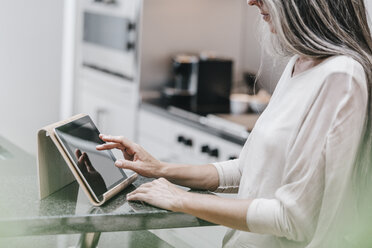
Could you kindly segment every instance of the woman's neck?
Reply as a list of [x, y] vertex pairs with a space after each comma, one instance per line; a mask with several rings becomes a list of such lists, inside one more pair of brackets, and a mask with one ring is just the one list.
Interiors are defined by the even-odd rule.
[[308, 57], [304, 56], [300, 56], [295, 63], [294, 68], [293, 66], [292, 76], [295, 76], [303, 72], [312, 68], [321, 63], [324, 59], [315, 59]]

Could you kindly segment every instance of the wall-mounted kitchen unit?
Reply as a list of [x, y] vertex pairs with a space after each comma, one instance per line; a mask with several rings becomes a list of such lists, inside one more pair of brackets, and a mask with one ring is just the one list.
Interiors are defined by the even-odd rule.
[[139, 55], [139, 41], [140, 19], [142, 8], [142, 0], [124, 0], [106, 1], [80, 0], [78, 8], [77, 46], [75, 96], [75, 112], [83, 112], [89, 114], [103, 133], [108, 133], [118, 135], [123, 135], [131, 139], [135, 139], [135, 129], [136, 111], [138, 106], [139, 66], [138, 59]]

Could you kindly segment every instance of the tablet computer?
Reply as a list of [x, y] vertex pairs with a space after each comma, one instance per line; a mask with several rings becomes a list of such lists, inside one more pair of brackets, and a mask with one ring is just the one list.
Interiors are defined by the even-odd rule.
[[80, 176], [86, 187], [89, 191], [92, 197], [98, 202], [102, 202], [104, 199], [104, 195], [117, 186], [128, 181], [133, 181], [134, 176], [138, 176], [134, 172], [130, 175], [126, 173], [121, 169], [116, 167], [114, 163], [116, 159], [110, 150], [102, 151], [96, 150], [96, 146], [106, 143], [99, 138], [99, 131], [89, 116], [85, 116], [81, 118], [57, 127], [54, 129], [56, 137], [70, 159], [76, 171]]

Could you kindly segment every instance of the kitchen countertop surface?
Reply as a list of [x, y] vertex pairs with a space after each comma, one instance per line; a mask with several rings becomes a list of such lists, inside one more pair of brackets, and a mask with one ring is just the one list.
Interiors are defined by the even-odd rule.
[[170, 228], [189, 227], [208, 226], [213, 224], [207, 222], [186, 214], [171, 212], [139, 203], [127, 202], [126, 194], [148, 179], [141, 178], [135, 182], [135, 186], [131, 186], [125, 190], [101, 207], [93, 207], [75, 182], [46, 198], [40, 201], [38, 197], [37, 168], [36, 159], [0, 136], [0, 193], [1, 197], [0, 206], [0, 237], [31, 235], [68, 234], [79, 233], [127, 231]]
[[[250, 113], [239, 115], [234, 115], [225, 113], [223, 114], [216, 113], [212, 115], [212, 118], [206, 118], [205, 114], [199, 115], [186, 110], [181, 107], [170, 106], [160, 98], [153, 98], [143, 98], [141, 104], [141, 108], [167, 118], [177, 121], [205, 132], [222, 138], [239, 145], [244, 145], [249, 134], [249, 133], [253, 128], [259, 116], [258, 114]], [[224, 128], [230, 124], [231, 122], [232, 126], [236, 124], [240, 126], [240, 129], [236, 129], [231, 131]], [[221, 123], [223, 124], [222, 128], [218, 125]], [[213, 125], [206, 124], [206, 122], [209, 122]], [[216, 126], [214, 122], [217, 122]]]

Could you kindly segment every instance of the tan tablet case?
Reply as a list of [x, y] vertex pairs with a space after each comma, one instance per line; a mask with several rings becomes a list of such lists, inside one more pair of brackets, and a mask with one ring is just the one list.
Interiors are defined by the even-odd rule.
[[75, 168], [68, 156], [55, 135], [54, 128], [68, 123], [86, 116], [85, 114], [80, 114], [63, 121], [58, 122], [43, 128], [38, 131], [38, 154], [37, 158], [39, 183], [39, 195], [40, 199], [43, 199], [76, 180], [77, 180], [80, 186], [88, 197], [91, 203], [95, 206], [100, 206], [130, 184], [135, 181], [138, 175], [134, 174], [128, 178], [129, 179], [111, 189], [103, 195], [103, 199], [101, 202], [97, 202], [91, 194], [86, 185]]

